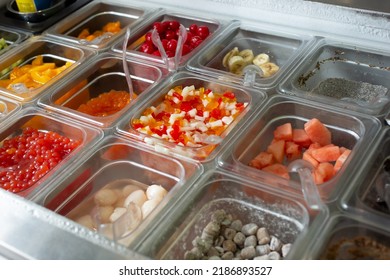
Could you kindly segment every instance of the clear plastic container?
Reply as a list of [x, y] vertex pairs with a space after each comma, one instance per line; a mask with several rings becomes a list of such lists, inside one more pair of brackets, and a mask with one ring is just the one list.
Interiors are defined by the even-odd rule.
[[[2, 187], [23, 197], [30, 198], [41, 191], [45, 188], [50, 188], [49, 183], [60, 174], [92, 145], [101, 139], [103, 135], [101, 131], [81, 124], [72, 122], [71, 120], [54, 114], [49, 114], [43, 111], [32, 108], [28, 108], [22, 110], [15, 115], [13, 120], [5, 123], [0, 132], [1, 147], [7, 144], [9, 148], [5, 151], [1, 151], [13, 156], [3, 156], [1, 169]], [[23, 151], [29, 157], [19, 160], [21, 155], [17, 154]], [[23, 181], [26, 185], [18, 187], [14, 185], [19, 181]], [[7, 180], [8, 177], [13, 178], [13, 180]], [[18, 145], [13, 144], [10, 146], [8, 145], [14, 142]], [[30, 131], [38, 131], [34, 134]], [[7, 186], [7, 182], [12, 184]]]
[[[152, 88], [167, 74], [163, 69], [132, 60], [127, 60], [128, 65], [131, 76], [132, 89], [137, 96], [134, 100], [129, 93], [129, 88], [123, 68], [123, 62], [122, 58], [115, 54], [104, 53], [95, 57], [88, 63], [87, 67], [79, 71], [77, 75], [73, 75], [64, 86], [44, 96], [38, 100], [38, 104], [50, 110], [56, 111], [92, 124], [101, 127], [109, 127], [122, 116], [124, 112], [140, 99], [145, 99], [144, 94], [148, 96], [148, 91]], [[98, 98], [101, 94], [111, 92], [109, 91], [124, 92], [128, 94], [123, 96], [119, 93], [120, 100], [110, 106], [106, 97], [106, 105], [101, 104], [100, 107], [92, 100]], [[91, 110], [94, 103], [101, 110]], [[118, 112], [117, 107], [120, 102], [123, 105]], [[80, 109], [80, 105], [85, 106]]]
[[[124, 245], [129, 246], [134, 237], [142, 232], [153, 219], [165, 214], [165, 211], [174, 205], [187, 184], [196, 179], [202, 171], [201, 165], [191, 162], [170, 158], [145, 149], [141, 146], [116, 137], [108, 137], [82, 161], [74, 172], [65, 174], [55, 183], [53, 188], [42, 193], [33, 200], [46, 207], [79, 223], [84, 226]], [[127, 212], [117, 214], [127, 208]], [[115, 215], [120, 216], [120, 219], [114, 219]]]
[[7, 47], [3, 47], [0, 51], [0, 55], [4, 54], [5, 53], [11, 48], [19, 44], [28, 38], [30, 35], [26, 33], [19, 31], [17, 31], [3, 27], [0, 27], [0, 39], [4, 39], [7, 45]]
[[[205, 39], [196, 47], [188, 53], [182, 56], [178, 66], [183, 67], [190, 57], [198, 52], [216, 36], [220, 33], [222, 26], [220, 22], [216, 20], [192, 16], [183, 14], [167, 13], [162, 11], [153, 16], [149, 19], [144, 21], [142, 26], [141, 26], [131, 33], [131, 36], [127, 44], [127, 53], [132, 56], [138, 58], [150, 61], [151, 62], [165, 65], [164, 60], [159, 56], [154, 55], [142, 52], [140, 49], [141, 45], [145, 42], [145, 34], [148, 32], [153, 30], [153, 24], [156, 22], [177, 21], [185, 27], [188, 33], [190, 25], [195, 24], [198, 26], [207, 26], [210, 32], [209, 36]], [[113, 46], [113, 51], [122, 53], [123, 47], [123, 39]]]
[[[66, 75], [94, 53], [80, 48], [69, 46], [59, 42], [53, 41], [46, 37], [37, 36], [26, 41], [9, 51], [3, 58], [0, 64], [0, 70], [2, 73], [1, 80], [9, 79], [10, 73], [15, 66], [21, 67], [31, 63], [41, 55], [43, 59], [43, 63], [53, 63], [55, 64], [54, 68], [65, 67], [66, 63], [71, 64], [71, 65], [59, 73], [52, 77], [47, 81], [42, 84], [41, 79], [38, 85], [30, 89], [24, 84], [29, 78], [23, 80], [21, 76], [21, 83], [16, 83], [12, 90], [0, 86], [0, 94], [1, 94], [24, 103], [32, 101], [43, 92], [55, 84], [60, 82]], [[42, 76], [43, 81], [46, 77], [42, 72], [38, 72], [38, 77]]]
[[343, 208], [350, 212], [361, 214], [368, 212], [375, 214], [378, 220], [381, 220], [383, 224], [387, 223], [390, 216], [390, 144], [390, 128], [384, 128], [371, 146], [367, 153], [367, 155], [357, 171], [354, 180], [351, 184], [351, 186], [342, 198], [340, 202]]
[[[300, 200], [277, 194], [260, 184], [255, 184], [240, 178], [235, 177], [222, 172], [210, 171], [203, 175], [201, 180], [191, 187], [186, 194], [164, 220], [159, 223], [155, 229], [138, 241], [139, 246], [134, 249], [138, 252], [154, 259], [190, 259], [189, 252], [194, 246], [193, 240], [197, 237], [205, 239], [204, 229], [218, 211], [223, 210], [226, 214], [231, 216], [218, 221], [219, 228], [215, 228], [214, 240], [216, 245], [220, 239], [221, 229], [227, 227], [236, 228], [231, 225], [234, 220], [241, 220], [242, 225], [253, 223], [260, 227], [265, 227], [270, 235], [277, 237], [283, 244], [292, 243], [291, 251], [286, 256], [293, 256], [295, 242], [299, 243], [304, 240], [305, 232], [308, 226], [316, 217], [323, 220], [327, 212], [316, 213], [312, 217]], [[236, 232], [242, 231], [246, 235], [257, 233], [246, 232], [237, 227]], [[241, 245], [237, 245], [235, 249], [241, 249]], [[206, 252], [199, 259], [204, 256], [208, 259]], [[259, 256], [260, 252], [255, 255]], [[230, 238], [226, 236], [226, 240]]]
[[311, 251], [310, 255], [315, 259], [346, 260], [390, 260], [390, 255], [389, 230], [375, 224], [375, 217], [372, 217], [368, 220], [362, 220], [362, 218], [338, 214], [331, 217], [331, 218], [323, 230], [323, 234], [318, 238], [321, 238], [322, 242], [316, 242], [316, 244], [309, 244], [311, 247]]
[[389, 110], [390, 92], [390, 73], [389, 69], [390, 57], [386, 51], [368, 47], [338, 42], [327, 39], [321, 39], [313, 49], [313, 51], [305, 57], [295, 71], [282, 83], [281, 87], [282, 91], [288, 94], [298, 95], [307, 99], [313, 99], [327, 104], [331, 104], [339, 107], [374, 115], [380, 116]]
[[[105, 50], [112, 46], [114, 41], [124, 34], [127, 27], [134, 28], [144, 20], [151, 11], [142, 8], [116, 4], [103, 1], [93, 1], [48, 29], [43, 33], [45, 34], [70, 43], [83, 46], [94, 49], [101, 50]], [[78, 37], [84, 29], [87, 29], [91, 35], [96, 31], [102, 31], [102, 29], [107, 23], [120, 21], [120, 31], [116, 33], [104, 33], [92, 40], [89, 40]]]
[[4, 97], [0, 97], [0, 123], [4, 123], [8, 118], [17, 112], [21, 109], [21, 105], [20, 104], [16, 102], [11, 100]]
[[[296, 34], [290, 34], [275, 30], [265, 30], [258, 26], [254, 26], [242, 23], [238, 21], [233, 21], [223, 32], [218, 39], [197, 55], [188, 62], [187, 68], [200, 73], [218, 77], [221, 79], [248, 86], [253, 86], [261, 88], [269, 88], [275, 85], [291, 67], [308, 45], [314, 39], [308, 36], [300, 36]], [[232, 60], [232, 56], [241, 56], [243, 60]], [[246, 70], [248, 65], [252, 68], [253, 76]]]
[[[332, 144], [351, 150], [343, 165], [330, 179], [317, 185], [320, 195], [327, 201], [331, 201], [337, 198], [347, 187], [346, 180], [350, 177], [368, 146], [380, 129], [381, 125], [378, 119], [371, 117], [350, 112], [341, 112], [317, 103], [304, 102], [300, 99], [274, 96], [257, 113], [252, 115], [248, 125], [242, 129], [218, 160], [219, 164], [224, 168], [237, 174], [251, 177], [287, 191], [301, 192], [301, 187], [298, 180], [291, 173], [288, 179], [263, 170], [263, 167], [248, 166], [252, 160], [262, 152], [267, 150], [274, 137], [274, 132], [277, 127], [289, 122], [293, 129], [303, 129], [305, 124], [311, 119], [316, 118], [325, 125], [330, 132]], [[286, 152], [281, 163], [286, 166], [295, 158], [289, 159]], [[307, 148], [302, 148], [301, 152], [305, 152]], [[331, 162], [334, 168], [335, 163]], [[302, 154], [297, 158], [302, 158]]]
[[[186, 72], [181, 72], [172, 76], [149, 94], [153, 97], [140, 104], [135, 112], [131, 110], [127, 116], [123, 117], [117, 127], [118, 133], [126, 136], [146, 143], [157, 151], [168, 154], [189, 157], [197, 160], [204, 161], [212, 159], [224, 143], [224, 139], [237, 130], [237, 126], [239, 125], [255, 104], [259, 106], [265, 98], [265, 94], [261, 92], [254, 92], [237, 86], [235, 87], [224, 83]], [[171, 90], [179, 85], [183, 88], [193, 86], [196, 92], [202, 88], [211, 90], [217, 94], [223, 94], [226, 92], [231, 92], [235, 94], [235, 107], [241, 105], [229, 118], [231, 122], [223, 122], [219, 120], [220, 123], [215, 127], [211, 126], [212, 121], [209, 121], [213, 115], [210, 111], [209, 117], [205, 117], [206, 111], [210, 110], [206, 106], [204, 112], [199, 110], [203, 117], [198, 120], [196, 116], [190, 118], [189, 122], [200, 121], [202, 126], [195, 129], [187, 128], [183, 123], [184, 116], [189, 115], [185, 109], [181, 110], [182, 116], [175, 115], [176, 117], [169, 115], [169, 124], [167, 119], [163, 118], [166, 130], [160, 136], [158, 132], [150, 131], [152, 132], [145, 131], [146, 127], [139, 130], [137, 126], [146, 113], [153, 109], [155, 116], [165, 112], [163, 102], [167, 96], [172, 99], [168, 94]], [[180, 130], [187, 136], [181, 135], [188, 140], [188, 142], [179, 140], [175, 142], [172, 133], [175, 119], [180, 122]], [[208, 104], [215, 102], [216, 97], [211, 97]], [[181, 109], [187, 99], [183, 99], [181, 104], [178, 99]], [[168, 138], [168, 133], [172, 136]], [[204, 128], [206, 131], [200, 130]]]

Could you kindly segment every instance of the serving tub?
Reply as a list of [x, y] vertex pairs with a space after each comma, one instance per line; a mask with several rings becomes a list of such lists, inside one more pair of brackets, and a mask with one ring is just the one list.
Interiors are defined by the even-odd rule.
[[[151, 98], [139, 105], [136, 111], [131, 110], [117, 125], [117, 130], [119, 134], [144, 142], [158, 151], [167, 154], [183, 156], [203, 161], [211, 160], [224, 144], [224, 139], [234, 132], [255, 104], [259, 106], [266, 96], [261, 92], [254, 92], [244, 88], [237, 87], [204, 77], [186, 72], [180, 72], [170, 77], [150, 94]], [[223, 123], [215, 114], [219, 113], [220, 118], [224, 113], [219, 109], [223, 105], [227, 107], [230, 114]], [[181, 108], [176, 108], [176, 111], [172, 111], [169, 104], [179, 104]], [[218, 102], [224, 100], [222, 105], [217, 104], [217, 96], [221, 96], [226, 93], [229, 97], [218, 98]], [[188, 96], [178, 94], [183, 88], [183, 92], [188, 91]], [[143, 125], [147, 119], [152, 123]], [[204, 99], [201, 104], [198, 99]], [[213, 121], [218, 119], [217, 124]], [[199, 106], [195, 104], [199, 101]], [[199, 122], [196, 127], [195, 122]], [[152, 128], [152, 124], [157, 127]], [[207, 93], [208, 89], [211, 93]], [[175, 123], [176, 119], [179, 123]]]
[[[212, 76], [235, 83], [262, 88], [271, 88], [287, 73], [302, 53], [314, 39], [308, 36], [287, 33], [271, 29], [265, 30], [258, 26], [242, 23], [238, 21], [233, 21], [221, 34], [221, 36], [201, 52], [189, 60], [187, 68], [194, 71]], [[240, 63], [241, 59], [233, 62], [233, 56], [241, 56], [246, 63]]]
[[[22, 77], [20, 75], [21, 83], [12, 82], [16, 83], [13, 88], [0, 87], [0, 94], [17, 100], [23, 103], [27, 103], [32, 101], [49, 88], [61, 82], [66, 75], [80, 64], [88, 59], [93, 53], [93, 52], [76, 47], [69, 46], [65, 44], [53, 41], [46, 37], [40, 37], [38, 36], [26, 41], [9, 51], [3, 58], [0, 64], [0, 68], [2, 72], [1, 80], [5, 80], [10, 79], [10, 72], [17, 66], [21, 67], [25, 65], [30, 64], [36, 59], [42, 57], [44, 63], [53, 63], [55, 64], [54, 68], [67, 67], [63, 71], [50, 78], [48, 81], [42, 82], [41, 80], [37, 80], [38, 85], [31, 88], [27, 88], [24, 83], [30, 80], [28, 76], [24, 79], [22, 79], [26, 74]], [[42, 79], [46, 77], [42, 72], [37, 75], [42, 75]]]
[[[134, 237], [142, 233], [154, 219], [157, 219], [176, 203], [179, 195], [187, 189], [187, 185], [197, 178], [202, 171], [202, 166], [193, 162], [176, 160], [145, 149], [138, 145], [117, 137], [108, 137], [100, 144], [79, 164], [74, 172], [65, 174], [53, 185], [54, 187], [43, 192], [33, 198], [36, 203], [67, 217], [79, 223], [85, 227], [101, 234], [126, 246], [130, 246]], [[117, 221], [108, 217], [115, 211], [120, 211], [125, 208], [129, 209]], [[128, 199], [129, 194], [134, 198]], [[131, 205], [130, 201], [136, 203]]]
[[[283, 168], [265, 170], [266, 165], [260, 167], [252, 161], [262, 152], [270, 152], [269, 146], [274, 140], [276, 128], [287, 123], [291, 123], [292, 129], [304, 129], [306, 123], [310, 120], [316, 119], [323, 123], [330, 133], [331, 144], [341, 148], [340, 155], [347, 149], [351, 151], [341, 166], [329, 180], [318, 183], [318, 189], [321, 196], [327, 201], [331, 201], [337, 198], [348, 186], [345, 181], [348, 177], [353, 176], [356, 166], [369, 145], [381, 128], [381, 124], [378, 119], [350, 112], [341, 112], [317, 103], [304, 102], [300, 99], [290, 98], [279, 96], [274, 96], [248, 120], [248, 124], [232, 141], [218, 160], [219, 164], [224, 168], [241, 176], [248, 176], [267, 183], [273, 186], [287, 191], [300, 192], [302, 187], [289, 172], [290, 176], [286, 177], [284, 172], [274, 172]], [[287, 152], [283, 154], [282, 162], [273, 162], [283, 164], [287, 170], [290, 163], [297, 159], [301, 159], [309, 146], [302, 146], [299, 155], [292, 153], [290, 159]], [[331, 162], [335, 169], [337, 163]]]
[[18, 103], [12, 100], [8, 99], [4, 97], [1, 97], [0, 100], [0, 123], [4, 123], [8, 118], [17, 112], [21, 109], [21, 105]]
[[281, 88], [284, 93], [288, 94], [297, 95], [304, 98], [316, 100], [327, 104], [331, 104], [340, 107], [373, 115], [380, 116], [386, 113], [389, 109], [390, 93], [390, 73], [389, 69], [390, 59], [388, 53], [384, 50], [357, 44], [339, 42], [327, 39], [321, 39], [313, 49], [312, 52], [305, 57], [295, 71], [282, 83]]
[[[99, 50], [99, 51], [108, 49], [113, 43], [116, 40], [124, 34], [127, 28], [133, 28], [145, 20], [152, 11], [142, 8], [116, 4], [105, 1], [93, 1], [48, 29], [43, 33], [62, 41], [73, 44]], [[97, 31], [102, 31], [102, 29], [106, 24], [118, 21], [120, 24], [120, 31], [116, 33], [110, 32], [110, 28], [92, 40], [81, 38], [79, 36], [83, 30], [88, 29], [90, 35]]]
[[[323, 219], [326, 215], [326, 211], [311, 216], [299, 199], [295, 199], [274, 193], [260, 184], [256, 184], [218, 171], [210, 171], [205, 174], [200, 181], [195, 184], [172, 210], [167, 218], [163, 221], [148, 235], [138, 241], [137, 251], [152, 258], [163, 259], [194, 259], [194, 253], [201, 247], [195, 246], [207, 241], [205, 227], [211, 229], [209, 223], [213, 221], [220, 226], [215, 229], [215, 233], [222, 232], [224, 228], [236, 228], [236, 233], [240, 231], [246, 234], [254, 234], [245, 231], [243, 225], [250, 224], [255, 224], [260, 228], [266, 228], [269, 234], [276, 237], [284, 244], [292, 243], [291, 252], [284, 257], [293, 256], [294, 243], [304, 240], [306, 227], [316, 218]], [[235, 254], [228, 259], [245, 258], [239, 251], [243, 252], [243, 244], [233, 249]], [[212, 256], [210, 252], [204, 251], [201, 256], [195, 256], [195, 259], [208, 259]], [[218, 243], [221, 238], [213, 234], [213, 244]], [[240, 223], [235, 220], [240, 220], [242, 228], [236, 227]], [[228, 240], [232, 239], [226, 236], [221, 240]], [[260, 251], [257, 251], [256, 256], [260, 256]], [[225, 215], [220, 215], [223, 210]], [[206, 229], [206, 232], [212, 233]], [[221, 251], [221, 255], [225, 254]]]
[[370, 216], [363, 218], [356, 216], [351, 216], [343, 214], [334, 214], [324, 227], [322, 233], [318, 236], [322, 240], [321, 244], [317, 242], [308, 244], [311, 250], [306, 250], [307, 257], [314, 259], [347, 260], [389, 260], [390, 256], [389, 231], [382, 225], [378, 224], [374, 216]]
[[[132, 32], [130, 38], [127, 43], [127, 53], [132, 56], [152, 62], [164, 65], [169, 69], [173, 69], [174, 60], [170, 57], [168, 66], [161, 57], [153, 54], [147, 53], [141, 51], [141, 46], [145, 41], [145, 34], [153, 30], [153, 24], [156, 22], [160, 22], [177, 21], [185, 27], [188, 33], [190, 25], [195, 24], [198, 26], [204, 26], [208, 27], [210, 33], [208, 37], [203, 40], [193, 49], [188, 53], [182, 56], [178, 64], [178, 68], [183, 68], [183, 67], [190, 57], [197, 53], [209, 42], [221, 32], [222, 24], [217, 20], [176, 13], [170, 13], [163, 11], [161, 11], [147, 20], [145, 20], [141, 26]], [[121, 40], [114, 45], [112, 49], [116, 52], [123, 52], [123, 48], [124, 40]]]
[[[166, 75], [166, 71], [157, 67], [128, 59], [127, 63], [130, 71], [132, 88], [137, 97], [132, 97], [129, 93], [129, 88], [123, 67], [123, 58], [115, 54], [105, 53], [93, 58], [87, 66], [80, 70], [78, 74], [71, 77], [66, 84], [39, 99], [38, 104], [50, 110], [55, 111], [100, 127], [109, 127], [123, 115], [132, 105], [140, 100], [147, 98], [149, 91]], [[112, 90], [121, 94], [120, 99], [114, 102], [108, 95]], [[107, 96], [106, 98], [102, 97], [104, 92]], [[99, 96], [101, 101], [98, 105]], [[115, 103], [110, 106], [111, 102]]]
[[390, 213], [389, 205], [386, 202], [386, 198], [389, 194], [390, 174], [390, 152], [389, 147], [390, 135], [390, 131], [388, 127], [381, 130], [381, 132], [370, 147], [369, 152], [364, 163], [359, 168], [356, 173], [353, 183], [349, 189], [344, 194], [340, 202], [341, 206], [348, 211], [360, 215], [365, 215], [368, 213], [375, 215], [377, 220], [386, 225], [388, 221]]
[[[69, 119], [50, 114], [35, 108], [27, 108], [20, 111], [15, 115], [13, 120], [5, 123], [0, 132], [0, 138], [2, 143], [1, 182], [2, 187], [23, 197], [30, 198], [44, 189], [51, 187], [49, 183], [64, 171], [68, 166], [74, 162], [92, 145], [101, 139], [102, 135], [101, 131], [72, 121]], [[17, 182], [23, 182], [23, 186], [17, 185]]]
[[0, 27], [0, 39], [3, 38], [7, 44], [7, 47], [0, 50], [0, 55], [1, 55], [5, 53], [11, 48], [19, 44], [25, 40], [31, 35], [28, 34], [23, 32], [17, 31], [3, 27]]

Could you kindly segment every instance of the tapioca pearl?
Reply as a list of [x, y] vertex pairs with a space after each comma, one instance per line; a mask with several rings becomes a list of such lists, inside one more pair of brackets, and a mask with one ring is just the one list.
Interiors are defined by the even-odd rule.
[[137, 190], [129, 194], [125, 200], [124, 207], [128, 207], [131, 202], [137, 205], [138, 207], [142, 207], [142, 206], [147, 200], [147, 198], [145, 192], [142, 190]]
[[266, 245], [260, 245], [256, 246], [256, 251], [258, 256], [268, 255], [271, 251], [269, 244], [264, 244]]
[[269, 253], [268, 256], [270, 260], [280, 260], [281, 258], [280, 254], [276, 251], [273, 251]]
[[110, 216], [109, 218], [110, 222], [114, 223], [117, 219], [119, 219], [125, 212], [126, 214], [127, 209], [123, 207], [118, 207], [116, 208], [115, 208], [113, 212]]
[[241, 220], [236, 220], [232, 221], [232, 222], [229, 227], [232, 229], [233, 229], [237, 232], [240, 232], [242, 228], [243, 225]]
[[76, 219], [75, 221], [85, 227], [90, 229], [94, 229], [94, 224], [93, 220], [91, 216], [87, 214], [87, 215], [82, 216]]
[[124, 186], [122, 190], [122, 194], [124, 197], [128, 197], [131, 193], [137, 190], [138, 190], [142, 189], [140, 187], [136, 185], [129, 184], [125, 186]]
[[98, 212], [99, 218], [101, 223], [109, 223], [110, 221], [110, 217], [114, 211], [114, 207], [112, 206], [101, 206], [103, 207], [99, 207]]
[[118, 197], [115, 191], [110, 189], [101, 189], [95, 194], [94, 199], [96, 205], [103, 206], [110, 206], [114, 204], [118, 199]]
[[270, 249], [273, 251], [278, 251], [282, 248], [283, 244], [277, 237], [273, 236], [271, 236], [271, 239], [269, 245], [270, 243]]
[[254, 223], [251, 223], [243, 225], [242, 229], [241, 230], [241, 231], [244, 235], [248, 236], [256, 234], [257, 231], [259, 227]]
[[267, 229], [264, 227], [257, 229], [256, 235], [258, 240], [258, 244], [260, 245], [264, 245], [269, 243], [271, 239]]
[[241, 255], [242, 259], [253, 259], [256, 255], [256, 251], [254, 247], [252, 246], [248, 246], [250, 247], [246, 247], [241, 250]]
[[285, 243], [282, 247], [281, 251], [282, 253], [282, 257], [285, 258], [288, 254], [291, 248], [292, 244], [290, 243], [286, 244]]
[[244, 247], [248, 247], [251, 246], [255, 247], [257, 244], [257, 239], [255, 235], [250, 235], [252, 236], [248, 236], [245, 240], [244, 243]]
[[239, 247], [245, 246], [244, 245], [246, 239], [245, 235], [241, 232], [237, 232], [234, 237], [233, 240]]
[[154, 199], [160, 199], [160, 201], [166, 196], [167, 192], [161, 185], [157, 185], [153, 184], [148, 187], [146, 191], [146, 195], [149, 200]]
[[142, 206], [141, 208], [143, 217], [144, 219], [157, 207], [160, 202], [159, 200], [155, 199], [150, 199], [152, 200], [147, 200]]

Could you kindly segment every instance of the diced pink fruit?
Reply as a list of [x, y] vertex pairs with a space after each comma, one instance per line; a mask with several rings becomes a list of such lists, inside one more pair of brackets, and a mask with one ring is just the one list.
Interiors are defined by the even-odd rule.
[[323, 146], [330, 144], [331, 144], [331, 133], [328, 129], [322, 122], [315, 118], [313, 118], [304, 124], [304, 129], [312, 142], [316, 142], [322, 145]]
[[313, 149], [311, 152], [311, 156], [319, 162], [331, 162], [335, 161], [339, 158], [340, 154], [340, 150], [338, 146], [330, 145], [328, 145], [317, 149]]
[[260, 152], [255, 158], [250, 161], [249, 166], [251, 166], [258, 169], [262, 169], [262, 168], [272, 164], [274, 163], [274, 159], [272, 154], [265, 152]]
[[284, 124], [279, 126], [275, 129], [273, 133], [274, 135], [274, 139], [279, 140], [284, 140], [289, 141], [293, 139], [293, 131], [291, 123], [286, 123]]
[[277, 162], [280, 163], [282, 163], [284, 158], [285, 152], [284, 153], [285, 147], [285, 141], [283, 140], [275, 140], [277, 141], [273, 141], [269, 146], [268, 145], [267, 152], [272, 154]]
[[276, 164], [273, 164], [263, 168], [262, 170], [279, 176], [288, 179], [290, 179], [288, 171], [288, 168], [282, 164], [278, 163], [274, 163]]
[[351, 151], [352, 150], [346, 149], [339, 157], [336, 161], [334, 167], [335, 173], [337, 173], [341, 168], [348, 157], [350, 155]]

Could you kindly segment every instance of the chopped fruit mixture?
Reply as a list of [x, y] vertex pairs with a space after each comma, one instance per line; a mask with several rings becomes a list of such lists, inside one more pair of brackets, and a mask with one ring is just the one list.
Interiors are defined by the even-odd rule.
[[30, 187], [52, 169], [77, 147], [81, 144], [80, 143], [52, 131], [44, 132], [27, 126], [21, 135], [8, 139], [4, 140], [0, 149], [0, 185], [2, 188], [15, 193], [28, 189]]
[[89, 101], [84, 104], [81, 104], [77, 110], [84, 113], [94, 116], [102, 117], [111, 115], [123, 109], [130, 101], [130, 94], [125, 91], [120, 91], [112, 90], [105, 93], [100, 94], [98, 97], [90, 99]]
[[91, 35], [89, 28], [84, 28], [80, 33], [78, 36], [79, 39], [84, 39], [88, 41], [91, 41], [98, 37], [103, 35], [104, 34], [110, 33], [114, 34], [118, 33], [121, 29], [121, 25], [119, 21], [115, 21], [117, 22], [110, 22], [103, 26], [104, 27], [100, 30], [98, 30], [94, 31]]
[[46, 83], [72, 65], [72, 62], [66, 62], [62, 67], [57, 67], [54, 62], [48, 63], [43, 62], [43, 56], [39, 55], [33, 60], [31, 64], [26, 64], [22, 66], [17, 66], [13, 68], [9, 75], [9, 79], [0, 80], [0, 86], [8, 89], [13, 91], [13, 87], [19, 84], [23, 84], [28, 89], [34, 89], [39, 87]]
[[287, 166], [292, 160], [301, 159], [308, 161], [314, 167], [314, 171], [312, 172], [313, 178], [316, 184], [321, 184], [332, 179], [342, 166], [351, 152], [351, 150], [344, 147], [337, 146], [331, 143], [331, 133], [326, 126], [317, 119], [313, 118], [304, 124], [304, 128], [293, 128], [291, 123], [286, 123], [277, 127], [274, 131], [274, 138], [265, 151], [260, 152], [255, 158], [250, 161], [249, 166], [289, 179], [289, 172]]
[[164, 100], [156, 107], [152, 106], [147, 108], [143, 113], [139, 119], [133, 119], [132, 124], [133, 128], [140, 132], [175, 143], [179, 145], [191, 147], [200, 147], [207, 144], [207, 137], [214, 135], [219, 136], [227, 127], [244, 109], [247, 105], [247, 103], [238, 102], [234, 93], [227, 91], [221, 94], [202, 87], [197, 89], [193, 86], [178, 86], [173, 88], [164, 96]]

